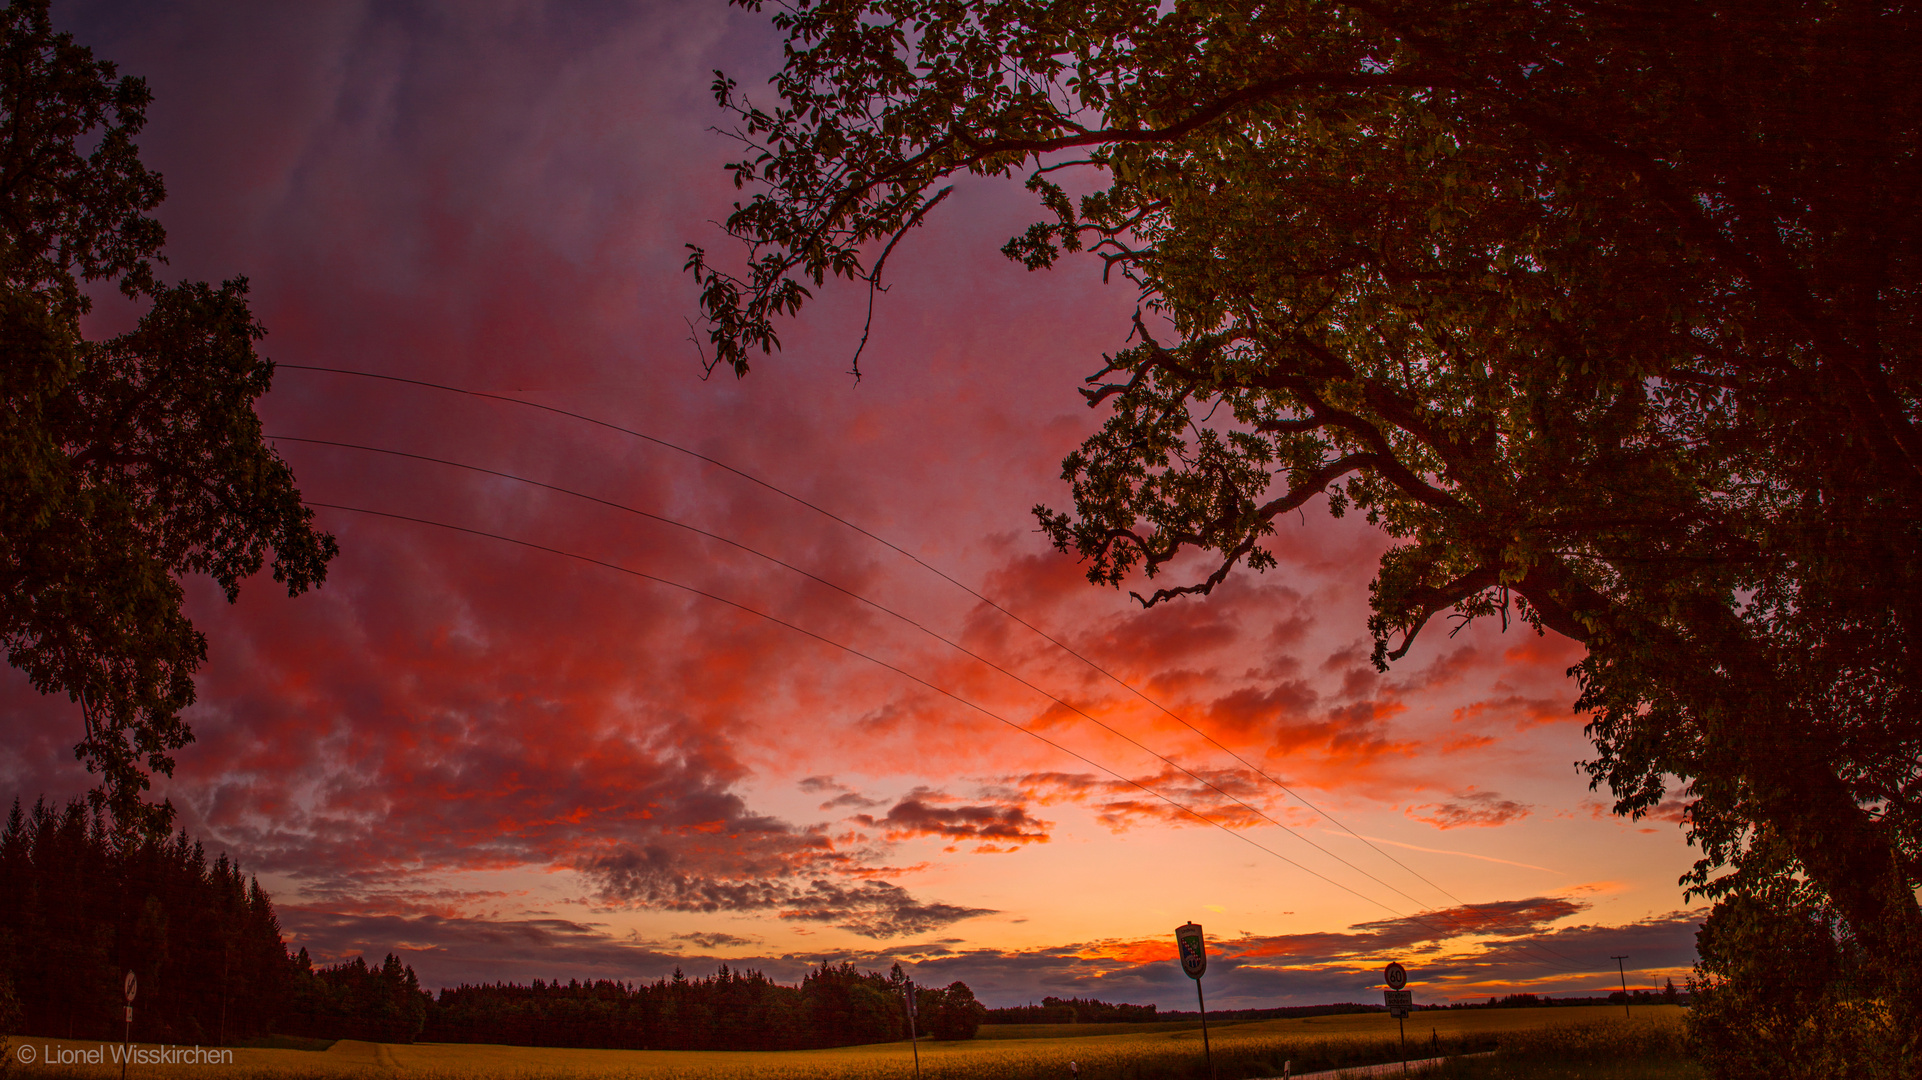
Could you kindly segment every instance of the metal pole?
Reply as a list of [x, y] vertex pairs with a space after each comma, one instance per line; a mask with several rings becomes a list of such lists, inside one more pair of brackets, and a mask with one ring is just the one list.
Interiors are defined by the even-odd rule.
[[1201, 980], [1196, 978], [1195, 982], [1201, 1015], [1202, 1031], [1204, 1039], [1204, 1058], [1211, 1077], [1216, 1075], [1213, 1068], [1206, 1021], [1205, 1002], [1202, 992]]
[[910, 1022], [911, 1044], [914, 1059], [916, 1080], [920, 1080], [921, 1074], [918, 1058], [918, 1035], [915, 1022], [915, 1011], [913, 1000], [914, 988], [910, 981], [904, 990], [908, 1000], [908, 1017]]
[[1406, 1046], [1405, 1023], [1405, 1017], [1397, 1016], [1398, 1024], [1400, 1031], [1401, 1053], [1404, 1076], [1408, 1071], [1408, 1066]]
[[130, 1033], [133, 1005], [137, 992], [137, 979], [133, 970], [128, 970], [123, 979], [123, 993], [125, 1000], [123, 1039], [122, 1080], [126, 1080], [127, 1068], [131, 1056]]
[[1624, 962], [1627, 955], [1609, 957], [1618, 961], [1618, 975], [1621, 980], [1622, 991], [1624, 996], [1624, 1011], [1625, 1019], [1629, 1017], [1629, 995], [1626, 987]]

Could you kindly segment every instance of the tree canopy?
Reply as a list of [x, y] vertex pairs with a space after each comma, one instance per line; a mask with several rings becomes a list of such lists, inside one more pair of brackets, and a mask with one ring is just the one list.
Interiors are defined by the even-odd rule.
[[[269, 387], [273, 367], [254, 351], [263, 331], [247, 307], [247, 282], [165, 284], [154, 277], [165, 233], [149, 214], [165, 194], [160, 176], [141, 165], [135, 143], [150, 97], [147, 88], [50, 26], [46, 0], [16, 0], [0, 13], [0, 407], [0, 631], [9, 659], [43, 693], [63, 692], [80, 705], [85, 729], [75, 754], [102, 778], [98, 794], [124, 823], [159, 824], [165, 813], [142, 802], [151, 771], [171, 772], [173, 752], [192, 738], [179, 713], [194, 700], [193, 674], [206, 656], [206, 641], [182, 611], [182, 575], [211, 575], [232, 601], [244, 579], [261, 569], [271, 548], [273, 576], [295, 594], [320, 583], [337, 544], [314, 529], [286, 464], [263, 441], [253, 402]], [[92, 306], [84, 286], [98, 281], [147, 306], [135, 329], [103, 341], [84, 338], [80, 319]]]
[[746, 246], [744, 264], [690, 250], [716, 363], [739, 372], [778, 344], [777, 326], [832, 276], [879, 288], [886, 260], [963, 174], [1023, 177], [1046, 216], [1002, 250], [1032, 270], [1084, 251], [1141, 292], [1129, 348], [1103, 358], [1081, 394], [1108, 413], [1103, 427], [1063, 463], [1074, 509], [1036, 508], [1042, 528], [1101, 584], [1155, 577], [1184, 552], [1212, 553], [1212, 573], [1136, 594], [1148, 606], [1211, 590], [1237, 569], [1271, 570], [1275, 521], [1313, 502], [1364, 516], [1394, 539], [1371, 588], [1376, 664], [1401, 659], [1431, 620], [1500, 618], [1567, 635], [1587, 647], [1575, 671], [1596, 754], [1585, 768], [1633, 816], [1685, 785], [1687, 834], [1702, 856], [1685, 882], [1701, 896], [1790, 896], [1832, 912], [1866, 957], [1862, 979], [1912, 1033], [1922, 1029], [1922, 916], [1922, 671], [1922, 526], [1917, 199], [1922, 197], [1922, 43], [1912, 5], [1511, 0], [1224, 3], [1112, 0], [790, 0], [773, 14], [788, 43], [765, 105], [718, 72], [714, 90], [748, 152], [730, 171], [748, 195], [725, 224]]

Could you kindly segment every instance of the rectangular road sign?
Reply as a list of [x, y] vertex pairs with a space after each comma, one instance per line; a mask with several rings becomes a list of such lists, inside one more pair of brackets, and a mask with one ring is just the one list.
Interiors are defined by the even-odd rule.
[[1412, 1008], [1412, 991], [1404, 990], [1386, 990], [1384, 994], [1384, 1004], [1390, 1007]]

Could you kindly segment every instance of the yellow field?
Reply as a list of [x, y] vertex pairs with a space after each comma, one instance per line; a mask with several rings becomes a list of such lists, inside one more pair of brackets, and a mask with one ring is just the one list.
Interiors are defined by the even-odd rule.
[[[582, 1050], [463, 1044], [381, 1044], [341, 1041], [325, 1052], [236, 1048], [233, 1065], [135, 1065], [127, 1079], [238, 1080], [248, 1077], [367, 1077], [398, 1080], [813, 1080], [902, 1080], [913, 1075], [911, 1048], [906, 1042], [810, 1051], [764, 1052]], [[987, 1038], [961, 1043], [921, 1043], [922, 1075], [929, 1080], [1013, 1080], [1030, 1077], [1066, 1077], [1069, 1061], [1077, 1062], [1087, 1079], [1170, 1076], [1201, 1060], [1199, 1029], [1049, 1037]], [[1211, 1043], [1224, 1075], [1274, 1075], [1264, 1064], [1279, 1055], [1310, 1057], [1317, 1046], [1363, 1043], [1388, 1044], [1397, 1038], [1396, 1022], [1381, 1013], [1210, 1025]], [[1407, 1025], [1411, 1052], [1425, 1047], [1435, 1038], [1622, 1021], [1619, 1006], [1529, 1009], [1467, 1010], [1416, 1014]], [[35, 1066], [21, 1072], [66, 1080], [112, 1080], [120, 1075], [119, 1066]], [[1668, 1026], [1680, 1023], [1680, 1006], [1636, 1007], [1634, 1023]], [[29, 1045], [40, 1058], [48, 1049], [97, 1047], [99, 1043], [15, 1037], [14, 1049]]]

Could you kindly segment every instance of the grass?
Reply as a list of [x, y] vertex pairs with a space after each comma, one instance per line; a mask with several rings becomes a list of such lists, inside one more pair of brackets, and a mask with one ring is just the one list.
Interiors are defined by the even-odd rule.
[[[1142, 1034], [1192, 1030], [1199, 1031], [1200, 1021], [1158, 1021], [1143, 1023], [1109, 1022], [1078, 1024], [1005, 1024], [983, 1025], [976, 1036], [976, 1041], [991, 1040], [1049, 1038], [1076, 1038], [1116, 1034]], [[1232, 1020], [1209, 1022], [1211, 1032], [1252, 1022]]]
[[1499, 1052], [1489, 1057], [1460, 1060], [1428, 1074], [1435, 1080], [1701, 1080], [1706, 1073], [1688, 1057], [1681, 1025], [1650, 1020], [1628, 1022], [1618, 1018], [1610, 1022], [1597, 1022], [1513, 1032], [1501, 1036]]
[[273, 1034], [254, 1038], [238, 1044], [239, 1047], [261, 1049], [274, 1049], [322, 1052], [331, 1048], [337, 1040], [321, 1039], [287, 1035]]
[[[914, 1074], [907, 1042], [811, 1051], [774, 1052], [581, 1050], [462, 1044], [389, 1045], [342, 1040], [320, 1053], [293, 1044], [237, 1048], [233, 1065], [135, 1066], [127, 1080], [283, 1080], [369, 1077], [381, 1080], [873, 1080], [906, 1080]], [[1625, 1025], [1612, 1008], [1600, 1006], [1417, 1013], [1407, 1025], [1410, 1058], [1502, 1048], [1494, 1057], [1461, 1061], [1423, 1075], [1439, 1080], [1693, 1080], [1699, 1072], [1678, 1071], [1680, 1008], [1641, 1008], [1641, 1022]], [[1199, 1026], [1177, 1023], [1146, 1025], [1006, 1025], [1030, 1030], [960, 1043], [920, 1043], [923, 1080], [1066, 1080], [1072, 1060], [1085, 1080], [1201, 1080], [1205, 1075]], [[1380, 1013], [1210, 1025], [1210, 1041], [1220, 1080], [1278, 1076], [1287, 1061], [1299, 1072], [1398, 1060], [1400, 1048], [1395, 1021]], [[15, 1068], [22, 1080], [117, 1080], [117, 1065]], [[17, 1038], [14, 1045], [92, 1047], [101, 1044]]]

